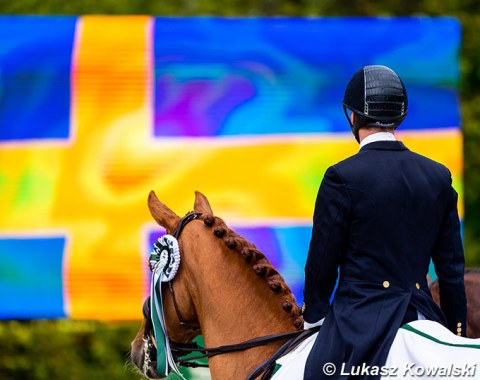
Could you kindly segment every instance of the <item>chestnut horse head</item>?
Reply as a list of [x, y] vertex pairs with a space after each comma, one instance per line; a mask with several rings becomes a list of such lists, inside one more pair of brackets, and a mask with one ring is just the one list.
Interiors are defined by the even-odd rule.
[[[189, 343], [198, 335], [203, 335], [206, 347], [213, 347], [234, 344], [265, 335], [300, 330], [303, 326], [303, 320], [294, 297], [286, 283], [264, 255], [252, 244], [229, 229], [222, 219], [214, 216], [207, 198], [200, 193], [195, 192], [194, 212], [201, 215], [185, 225], [178, 238], [181, 260], [179, 270], [170, 284], [174, 291], [174, 297], [167, 284], [162, 286], [163, 309], [169, 341], [181, 344]], [[276, 343], [216, 356], [208, 360], [212, 379], [245, 378], [252, 369], [272, 355], [281, 343]], [[150, 318], [146, 310], [142, 325], [132, 344], [131, 359], [144, 375], [151, 378], [162, 378], [156, 371], [156, 364], [153, 355], [155, 340], [148, 337]], [[155, 221], [166, 229], [171, 234], [183, 220], [159, 200], [152, 191], [148, 199], [148, 206]], [[200, 326], [198, 330], [184, 326]], [[148, 309], [148, 302], [144, 308]]]
[[[470, 338], [480, 338], [480, 268], [468, 268], [465, 272], [464, 279], [467, 302], [467, 336]], [[440, 305], [439, 281], [434, 281], [431, 285], [430, 289], [433, 298], [438, 305]]]

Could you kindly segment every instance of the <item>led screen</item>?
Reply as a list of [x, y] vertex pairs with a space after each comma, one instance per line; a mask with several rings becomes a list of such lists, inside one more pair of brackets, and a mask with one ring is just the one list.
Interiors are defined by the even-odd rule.
[[302, 299], [303, 268], [309, 243], [314, 200], [326, 167], [359, 151], [342, 110], [343, 91], [351, 75], [364, 65], [381, 64], [392, 67], [403, 79], [409, 91], [409, 114], [398, 134], [409, 148], [443, 163], [450, 168], [459, 197], [462, 216], [462, 141], [458, 100], [460, 24], [453, 18], [157, 18], [145, 16], [23, 17], [2, 16], [0, 26], [0, 318], [52, 318], [139, 319], [143, 297], [148, 293], [147, 257], [152, 241], [162, 230], [153, 223], [145, 202], [151, 188], [165, 204], [181, 215], [192, 209], [195, 189], [207, 195], [216, 215], [222, 217], [230, 227], [256, 244], [272, 261], [294, 292], [299, 303]]

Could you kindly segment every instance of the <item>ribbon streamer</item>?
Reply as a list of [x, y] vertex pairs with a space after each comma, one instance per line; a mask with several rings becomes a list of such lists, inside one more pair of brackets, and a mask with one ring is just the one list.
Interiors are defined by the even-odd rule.
[[172, 235], [163, 235], [154, 245], [154, 251], [150, 254], [149, 264], [152, 272], [151, 293], [151, 315], [157, 347], [157, 373], [167, 376], [170, 369], [183, 379], [185, 379], [177, 367], [172, 354], [169, 342], [163, 310], [163, 303], [161, 287], [161, 283], [171, 281], [175, 276], [178, 270], [180, 263], [180, 255], [178, 242]]

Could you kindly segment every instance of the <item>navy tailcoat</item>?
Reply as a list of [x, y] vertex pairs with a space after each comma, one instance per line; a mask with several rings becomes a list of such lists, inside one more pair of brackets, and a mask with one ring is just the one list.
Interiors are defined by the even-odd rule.
[[[451, 174], [445, 166], [411, 151], [400, 141], [377, 141], [366, 145], [355, 155], [329, 168], [322, 181], [315, 205], [312, 236], [305, 268], [304, 309], [305, 322], [313, 323], [326, 318], [307, 361], [304, 378], [309, 380], [347, 378], [339, 373], [343, 364], [346, 373], [352, 373], [352, 366], [384, 366], [391, 345], [398, 329], [405, 320], [407, 309], [421, 312], [427, 319], [439, 322], [454, 332], [465, 335], [466, 323], [466, 299], [464, 285], [464, 259], [457, 208], [457, 194], [452, 187]], [[441, 309], [433, 302], [426, 279], [431, 258], [439, 279], [441, 303]], [[328, 362], [334, 363], [338, 369], [334, 376], [324, 376], [323, 365]], [[338, 286], [331, 306], [329, 301], [338, 276]]]

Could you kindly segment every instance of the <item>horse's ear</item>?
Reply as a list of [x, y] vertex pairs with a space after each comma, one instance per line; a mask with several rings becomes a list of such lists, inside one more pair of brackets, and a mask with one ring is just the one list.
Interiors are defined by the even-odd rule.
[[165, 228], [168, 232], [172, 232], [176, 227], [180, 219], [172, 210], [159, 201], [154, 191], [150, 191], [148, 198], [148, 206], [151, 214], [155, 221], [161, 226]]
[[210, 205], [208, 200], [207, 199], [203, 194], [198, 191], [195, 191], [194, 211], [197, 212], [205, 214], [213, 215], [213, 212]]

